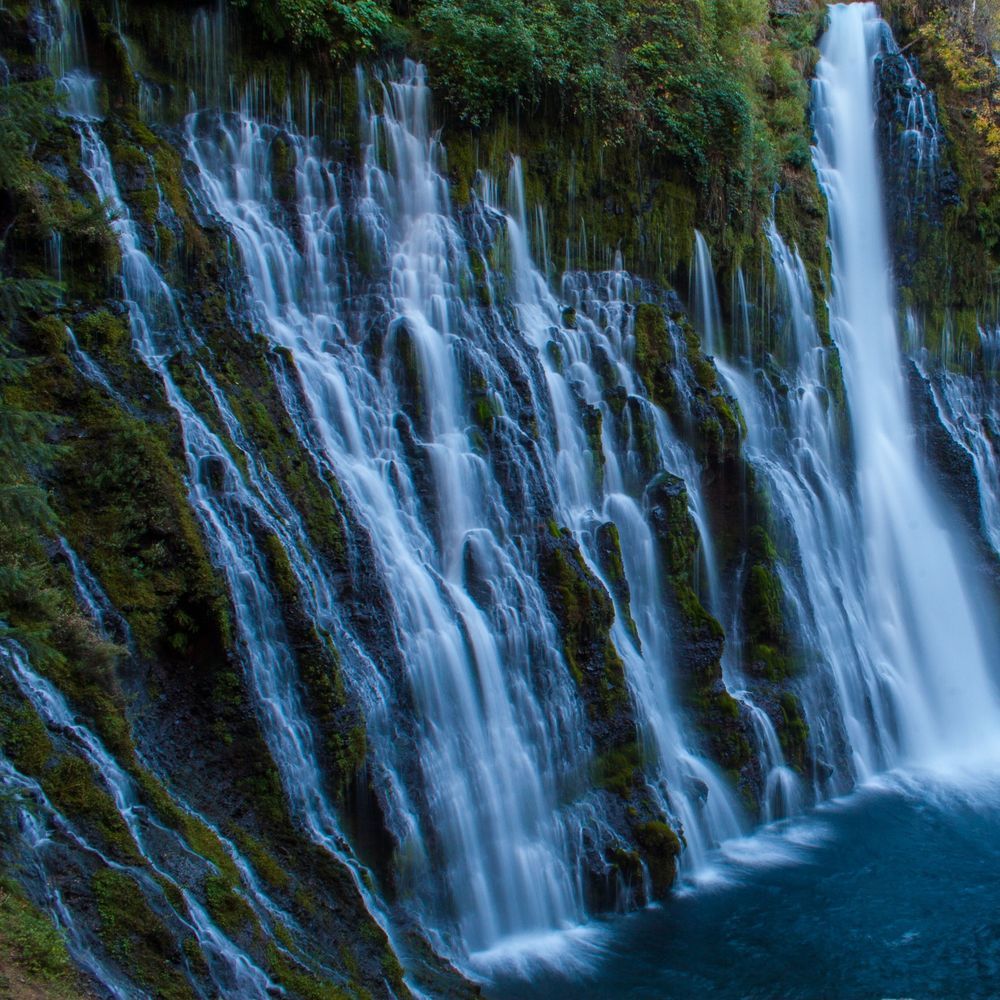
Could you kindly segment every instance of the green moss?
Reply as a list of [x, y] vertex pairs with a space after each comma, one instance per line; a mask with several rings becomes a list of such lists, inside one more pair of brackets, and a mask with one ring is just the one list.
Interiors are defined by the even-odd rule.
[[676, 354], [673, 343], [668, 331], [663, 311], [658, 305], [643, 303], [636, 307], [634, 323], [634, 369], [646, 386], [650, 399], [670, 414], [676, 414], [678, 405], [677, 388], [671, 370], [676, 361]]
[[74, 332], [81, 347], [88, 351], [103, 354], [119, 359], [131, 349], [131, 333], [126, 317], [112, 315], [107, 309], [102, 308], [86, 314], [75, 324]]
[[250, 927], [257, 927], [257, 921], [250, 907], [236, 892], [232, 884], [225, 879], [218, 876], [209, 876], [204, 881], [203, 889], [207, 909], [213, 920], [227, 936], [234, 937]]
[[161, 920], [150, 908], [137, 882], [129, 874], [109, 868], [96, 870], [91, 879], [91, 887], [97, 903], [101, 938], [110, 953], [125, 965], [133, 979], [165, 1000], [187, 1000], [195, 995], [181, 973], [182, 959], [177, 943]]
[[705, 608], [695, 590], [698, 543], [697, 532], [689, 511], [686, 487], [680, 478], [663, 473], [647, 488], [647, 501], [663, 564], [667, 572], [668, 594], [678, 627], [679, 658], [682, 675], [680, 694], [703, 736], [714, 759], [735, 777], [752, 759], [752, 751], [738, 704], [727, 692], [722, 679], [721, 663], [724, 635], [721, 625]]
[[380, 959], [380, 964], [383, 972], [390, 983], [397, 989], [404, 985], [404, 969], [396, 955], [387, 944]]
[[[294, 893], [294, 901], [296, 908], [308, 917], [313, 915], [318, 911], [319, 904], [314, 895], [305, 887], [299, 886]], [[365, 933], [365, 928], [362, 928], [362, 933]]]
[[488, 434], [493, 431], [494, 421], [498, 416], [502, 415], [502, 407], [497, 399], [491, 393], [485, 392], [473, 396], [471, 404], [473, 419], [475, 423], [484, 433]]
[[168, 447], [156, 428], [122, 414], [103, 414], [88, 422], [87, 430], [61, 464], [59, 478], [68, 534], [76, 550], [83, 553], [114, 604], [128, 620], [141, 651], [148, 655], [164, 647], [181, 654], [206, 641], [227, 644], [229, 629], [228, 610], [221, 584], [210, 562], [187, 498], [186, 489]]
[[793, 692], [786, 691], [781, 694], [779, 701], [781, 716], [777, 727], [783, 753], [787, 762], [801, 774], [807, 774], [808, 758], [809, 731], [800, 700]]
[[294, 204], [297, 196], [296, 181], [296, 154], [283, 135], [278, 135], [272, 142], [270, 146], [272, 186], [275, 197], [281, 202]]
[[[34, 990], [31, 995], [44, 996], [57, 1000], [73, 1000], [83, 995], [83, 989], [69, 955], [63, 937], [48, 917], [28, 900], [17, 883], [6, 877], [0, 877], [0, 965], [11, 971], [16, 970], [23, 987]], [[11, 982], [0, 976], [0, 991], [15, 988]]]
[[273, 533], [269, 532], [262, 536], [263, 547], [266, 554], [271, 577], [283, 599], [287, 601], [293, 601], [297, 599], [298, 584], [290, 561], [280, 539]]
[[16, 708], [0, 709], [0, 747], [16, 767], [30, 775], [40, 774], [54, 753], [53, 744], [43, 723], [33, 708], [27, 705], [23, 705]]
[[273, 977], [294, 995], [305, 1000], [351, 1000], [351, 996], [339, 986], [296, 964], [275, 947], [271, 946], [268, 950], [268, 967]]
[[[901, 288], [900, 306], [916, 314], [928, 336], [928, 347], [948, 363], [981, 362], [974, 314], [995, 301], [1000, 271], [1000, 84], [989, 53], [989, 41], [995, 31], [995, 5], [988, 2], [975, 5], [942, 4], [925, 0], [889, 0], [884, 5], [885, 15], [893, 24], [900, 42], [919, 60], [920, 75], [934, 91], [939, 122], [945, 136], [936, 175], [949, 181], [926, 209], [890, 220]], [[951, 346], [940, 336], [947, 324], [953, 327]]]
[[281, 865], [268, 851], [262, 842], [245, 831], [238, 828], [234, 828], [230, 831], [241, 852], [249, 860], [255, 871], [272, 887], [280, 890], [289, 888], [291, 880], [288, 874]]
[[130, 770], [137, 781], [144, 797], [162, 820], [180, 833], [195, 852], [213, 864], [229, 884], [236, 884], [239, 880], [239, 873], [232, 859], [217, 836], [199, 819], [177, 806], [164, 787], [144, 768], [134, 764]]
[[[747, 576], [743, 594], [743, 609], [747, 647], [747, 667], [756, 676], [778, 682], [792, 675], [796, 669], [796, 662], [790, 648], [790, 639], [784, 619], [784, 593], [779, 579], [773, 568], [773, 561], [753, 563]], [[766, 544], [773, 550], [769, 537]]]
[[610, 638], [610, 629], [614, 619], [614, 608], [608, 594], [587, 567], [577, 545], [569, 532], [564, 531], [557, 544], [549, 537], [540, 558], [540, 579], [559, 624], [566, 661], [572, 675], [582, 690], [590, 712], [601, 719], [613, 716], [627, 701], [627, 688], [624, 677], [624, 666]]
[[599, 526], [595, 533], [596, 552], [601, 570], [616, 600], [618, 611], [624, 618], [627, 626], [635, 642], [639, 642], [638, 632], [630, 610], [630, 590], [623, 563], [619, 533], [616, 523], [609, 521]]
[[596, 406], [584, 405], [581, 412], [582, 423], [587, 442], [591, 468], [594, 481], [595, 489], [598, 493], [603, 490], [604, 474], [604, 456], [602, 438], [603, 414], [600, 408]]
[[43, 788], [55, 807], [68, 817], [82, 823], [100, 835], [103, 840], [119, 859], [135, 864], [141, 863], [141, 857], [129, 831], [110, 796], [101, 788], [97, 773], [82, 759], [65, 753], [58, 758], [54, 766], [42, 773], [39, 778]]
[[635, 829], [636, 839], [650, 875], [654, 896], [661, 897], [666, 894], [676, 878], [676, 860], [680, 852], [680, 842], [675, 832], [665, 822], [651, 821], [637, 825]]
[[195, 937], [189, 936], [183, 940], [182, 946], [182, 950], [189, 967], [197, 975], [205, 977], [210, 976], [210, 969], [203, 953]]
[[262, 757], [260, 764], [238, 782], [238, 790], [252, 801], [259, 820], [270, 828], [285, 831], [290, 829], [285, 797], [279, 774], [274, 764]]
[[627, 798], [641, 780], [644, 756], [641, 744], [637, 742], [632, 742], [614, 747], [595, 759], [593, 779], [595, 786]]
[[[479, 251], [474, 249], [470, 249], [469, 256], [469, 266], [472, 277], [476, 299], [483, 308], [490, 308], [493, 304], [493, 298], [491, 286], [487, 274], [486, 263]], [[464, 187], [466, 198], [458, 200], [468, 200], [468, 184]]]
[[772, 570], [762, 563], [757, 563], [750, 568], [747, 578], [744, 600], [747, 622], [747, 631], [752, 641], [765, 642], [769, 640], [781, 641], [784, 634], [782, 607], [782, 591], [780, 583]]
[[399, 321], [394, 324], [386, 338], [385, 347], [385, 357], [395, 385], [401, 406], [418, 430], [422, 432], [426, 430], [429, 417], [428, 402], [425, 397], [418, 346], [415, 342], [412, 334], [404, 321]]
[[[264, 342], [254, 339], [250, 353], [243, 342], [237, 341], [223, 363], [227, 394], [234, 414], [268, 468], [277, 479], [289, 499], [302, 516], [311, 540], [336, 568], [343, 564], [346, 552], [346, 532], [340, 507], [343, 495], [340, 486], [329, 471], [318, 472], [309, 456], [298, 442], [297, 433], [277, 392]], [[289, 354], [278, 354], [278, 363], [291, 368], [294, 364]]]
[[642, 858], [636, 850], [627, 850], [615, 844], [606, 851], [605, 858], [617, 871], [627, 885], [640, 885], [643, 878]]

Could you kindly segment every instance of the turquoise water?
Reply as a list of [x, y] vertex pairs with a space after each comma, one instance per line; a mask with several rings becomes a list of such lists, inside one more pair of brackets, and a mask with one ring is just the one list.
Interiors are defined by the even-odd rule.
[[878, 998], [1000, 998], [1000, 781], [963, 789], [899, 778], [833, 803], [798, 822], [732, 846], [715, 882], [671, 898], [660, 907], [614, 921], [566, 947], [560, 958], [565, 971], [532, 969], [531, 980], [498, 977], [486, 991], [489, 997], [528, 1000], [559, 998]]

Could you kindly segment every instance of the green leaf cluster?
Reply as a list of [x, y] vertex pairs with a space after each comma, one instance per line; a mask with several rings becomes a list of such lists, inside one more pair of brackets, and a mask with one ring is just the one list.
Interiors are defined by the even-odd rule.
[[615, 38], [625, 31], [626, 7], [624, 0], [588, 0], [582, 3], [554, 0], [429, 0], [418, 10], [417, 21], [425, 34], [436, 87], [442, 88], [465, 122], [479, 124], [512, 99], [536, 101], [547, 91], [559, 91], [569, 108], [606, 111], [623, 100], [623, 79], [614, 64]]
[[264, 39], [273, 42], [290, 42], [295, 46], [324, 52], [336, 59], [352, 58], [373, 50], [392, 24], [391, 13], [377, 0], [232, 0], [235, 6], [248, 9]]
[[415, 15], [434, 87], [463, 122], [476, 127], [515, 107], [541, 109], [545, 115], [585, 123], [606, 147], [631, 144], [674, 161], [701, 192], [711, 226], [723, 226], [728, 216], [747, 214], [752, 200], [766, 205], [783, 170], [806, 170], [810, 162], [807, 77], [815, 57], [813, 43], [821, 25], [821, 4], [806, 3], [799, 14], [773, 14], [766, 0], [591, 0], [582, 4], [559, 0], [424, 0]]

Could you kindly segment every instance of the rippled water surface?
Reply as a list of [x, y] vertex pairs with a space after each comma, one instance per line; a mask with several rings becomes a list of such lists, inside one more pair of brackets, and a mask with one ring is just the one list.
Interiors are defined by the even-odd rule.
[[899, 778], [830, 805], [798, 823], [730, 847], [717, 882], [673, 897], [662, 906], [612, 923], [590, 940], [568, 946], [559, 959], [576, 963], [572, 972], [532, 971], [532, 983], [499, 977], [487, 992], [492, 998], [551, 998], [781, 997], [785, 998], [1000, 997], [1000, 782], [961, 788]]

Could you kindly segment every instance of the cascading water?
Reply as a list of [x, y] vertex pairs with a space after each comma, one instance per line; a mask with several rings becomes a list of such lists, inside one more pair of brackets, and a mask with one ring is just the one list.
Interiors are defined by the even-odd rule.
[[[4, 755], [0, 753], [0, 789], [13, 813], [4, 817], [7, 825], [3, 854], [36, 903], [47, 911], [64, 936], [69, 953], [78, 966], [116, 1000], [145, 997], [122, 972], [101, 959], [97, 936], [67, 905], [59, 888], [59, 873], [76, 867], [83, 868], [84, 859], [107, 865], [108, 860], [82, 837], [68, 821], [54, 808], [37, 782], [18, 771]], [[0, 650], [0, 663], [21, 655], [20, 649], [9, 646]]]
[[[559, 784], [584, 766], [577, 735], [584, 729], [565, 669], [553, 661], [557, 640], [540, 591], [515, 543], [526, 526], [510, 523], [493, 472], [477, 452], [457, 366], [481, 364], [492, 382], [497, 368], [479, 345], [483, 334], [458, 290], [471, 284], [464, 241], [450, 216], [446, 183], [438, 169], [441, 148], [427, 130], [428, 93], [421, 68], [410, 66], [403, 80], [383, 87], [384, 113], [363, 109], [368, 149], [357, 213], [374, 264], [385, 268], [385, 282], [368, 315], [352, 315], [340, 298], [347, 278], [335, 264], [346, 245], [338, 181], [313, 141], [289, 136], [295, 156], [296, 217], [303, 248], [286, 231], [268, 168], [276, 130], [259, 124], [245, 111], [229, 120], [195, 115], [188, 120], [189, 155], [199, 168], [200, 195], [211, 212], [225, 221], [238, 241], [263, 328], [277, 345], [290, 349], [315, 438], [303, 437], [319, 466], [332, 468], [367, 528], [394, 610], [391, 626], [415, 705], [421, 786], [410, 787], [387, 706], [369, 706], [368, 735], [391, 786], [385, 800], [399, 841], [399, 879], [421, 893], [420, 909], [440, 928], [454, 919], [462, 949], [480, 951], [511, 935], [550, 930], [582, 919], [581, 899], [558, 806]], [[403, 360], [402, 372], [386, 364], [374, 369], [353, 332], [374, 322], [386, 330], [383, 351]], [[532, 696], [531, 672], [544, 669], [551, 676], [545, 703]], [[470, 571], [490, 584], [471, 595]], [[429, 866], [441, 863], [445, 869], [432, 879]], [[383, 145], [394, 170], [381, 166]]]
[[[211, 919], [204, 906], [170, 874], [168, 854], [160, 845], [161, 837], [172, 841], [171, 848], [186, 854], [186, 863], [206, 864], [173, 832], [140, 807], [140, 796], [134, 779], [119, 765], [97, 737], [77, 720], [62, 695], [46, 680], [31, 670], [24, 656], [16, 650], [5, 657], [15, 682], [49, 728], [70, 736], [73, 742], [100, 775], [143, 858], [156, 877], [178, 888], [187, 912], [179, 914], [180, 920], [189, 920], [191, 929], [206, 960], [214, 986], [225, 994], [233, 990], [239, 996], [266, 997], [276, 986], [248, 955], [224, 935]], [[142, 884], [155, 888], [154, 882], [142, 871]]]
[[718, 341], [722, 325], [721, 308], [714, 280], [706, 280], [706, 275], [712, 275], [711, 251], [702, 233], [695, 230], [695, 252], [692, 264], [691, 291], [693, 319], [702, 336], [704, 352], [711, 356], [716, 354], [722, 346]]
[[[802, 804], [801, 780], [786, 763], [780, 740], [771, 717], [757, 702], [746, 677], [742, 661], [743, 629], [735, 596], [739, 587], [723, 587], [722, 571], [717, 562], [709, 531], [702, 516], [700, 523], [710, 609], [725, 624], [728, 641], [722, 660], [723, 675], [729, 692], [746, 707], [756, 739], [756, 747], [764, 782], [762, 801], [763, 819], [769, 822], [798, 811]], [[744, 445], [751, 460], [755, 459], [753, 448], [755, 433], [760, 424], [756, 410], [747, 411], [746, 406], [754, 406], [736, 372], [724, 358], [727, 353], [723, 335], [721, 309], [715, 283], [711, 252], [703, 236], [696, 231], [691, 286], [695, 303], [694, 318], [706, 346], [713, 345], [716, 366], [730, 390], [739, 402], [750, 432], [750, 438]], [[740, 270], [736, 280], [737, 326], [736, 344], [748, 364], [752, 353], [750, 309], [744, 276]], [[778, 269], [779, 288], [791, 294], [799, 311], [795, 317], [798, 323], [812, 321], [811, 300], [801, 297], [801, 284], [789, 284], [787, 270]], [[772, 225], [768, 233], [774, 247], [784, 247]], [[765, 467], [772, 456], [761, 453], [754, 463]], [[742, 571], [736, 577], [742, 582]]]
[[[946, 369], [936, 370], [923, 362], [919, 368], [929, 384], [939, 420], [959, 448], [971, 459], [979, 502], [981, 530], [995, 553], [1000, 557], [1000, 395], [995, 375], [991, 373], [979, 379]], [[996, 334], [980, 329], [984, 357], [990, 358], [991, 339], [996, 340]]]
[[[59, 539], [59, 550], [72, 574], [76, 593], [81, 606], [91, 618], [101, 638], [109, 642], [123, 642], [130, 655], [135, 655], [135, 645], [129, 625], [117, 610], [94, 575], [65, 539]], [[300, 930], [292, 914], [274, 902], [265, 890], [247, 858], [209, 819], [180, 798], [173, 789], [169, 793], [174, 804], [192, 817], [216, 838], [235, 866], [241, 881], [241, 890], [262, 926], [273, 932], [277, 925], [294, 933]], [[135, 798], [135, 791], [129, 778], [118, 769], [115, 776], [121, 787], [117, 797], [127, 802]], [[37, 691], [44, 691], [47, 703], [54, 704], [59, 696], [47, 683], [32, 673], [33, 683]], [[156, 773], [138, 749], [134, 754], [140, 766], [151, 772]], [[101, 742], [92, 734], [88, 734], [89, 743], [99, 748]], [[153, 829], [170, 837], [171, 833], [157, 823]], [[157, 774], [165, 788], [170, 788], [170, 782]], [[281, 951], [294, 955], [285, 945], [280, 944]], [[243, 988], [252, 990], [255, 983], [245, 983]], [[133, 807], [131, 811], [141, 814], [142, 810]], [[57, 722], [63, 723], [59, 716], [52, 716]], [[106, 751], [101, 754], [103, 760], [107, 759]]]
[[81, 120], [94, 120], [99, 116], [98, 97], [98, 81], [87, 69], [87, 55], [81, 16], [78, 6], [69, 0], [53, 0], [53, 22], [46, 25], [49, 35], [47, 43], [49, 64], [58, 89], [65, 102], [65, 111], [69, 116]]
[[[695, 742], [685, 728], [669, 682], [674, 661], [669, 629], [664, 619], [665, 585], [652, 526], [642, 504], [643, 477], [636, 475], [636, 455], [629, 428], [616, 426], [619, 419], [608, 402], [608, 392], [618, 389], [640, 400], [630, 357], [633, 313], [628, 304], [636, 290], [630, 277], [622, 269], [601, 277], [603, 286], [596, 289], [584, 275], [568, 274], [564, 282], [565, 298], [579, 310], [576, 329], [566, 328], [561, 321], [561, 306], [533, 263], [526, 235], [525, 208], [520, 160], [515, 160], [510, 177], [513, 212], [507, 219], [514, 270], [514, 290], [519, 326], [543, 359], [553, 415], [557, 498], [564, 520], [573, 528], [591, 568], [613, 595], [616, 590], [596, 552], [601, 526], [613, 525], [619, 538], [630, 599], [627, 607], [618, 599], [614, 636], [648, 741], [654, 747], [658, 780], [669, 809], [680, 818], [686, 840], [685, 865], [693, 872], [704, 866], [708, 849], [741, 832], [740, 812], [725, 781], [693, 749]], [[640, 404], [655, 436], [656, 467], [681, 472], [695, 500], [696, 520], [699, 474], [694, 456], [670, 431], [665, 415], [643, 400]], [[599, 447], [587, 436], [588, 417], [595, 409], [600, 415]], [[555, 362], [550, 345], [555, 333], [559, 362]], [[619, 441], [628, 442], [623, 453]]]
[[[241, 641], [272, 752], [294, 811], [301, 817], [314, 840], [332, 853], [354, 876], [356, 887], [376, 920], [388, 926], [366, 878], [342, 835], [324, 785], [314, 735], [299, 696], [294, 656], [282, 627], [280, 611], [254, 531], [254, 524], [265, 524], [283, 541], [303, 584], [324, 579], [307, 543], [289, 537], [290, 516], [280, 520], [274, 510], [292, 510], [284, 498], [267, 494], [260, 479], [252, 483], [264, 496], [248, 488], [242, 473], [223, 444], [176, 387], [166, 364], [171, 353], [199, 343], [183, 322], [174, 295], [142, 247], [139, 231], [118, 191], [110, 155], [99, 134], [93, 107], [88, 106], [78, 119], [83, 168], [110, 213], [123, 258], [122, 280], [136, 350], [154, 373], [162, 378], [167, 397], [183, 427], [190, 479], [191, 501], [230, 587]], [[248, 995], [262, 995], [274, 985], [247, 957], [238, 955], [230, 962]], [[191, 896], [189, 908], [204, 929], [205, 946], [226, 956], [227, 941], [214, 930], [197, 901]], [[82, 372], [115, 394], [98, 368], [83, 355]], [[71, 75], [87, 78], [81, 68]], [[246, 455], [250, 470], [253, 456]], [[73, 8], [65, 16], [76, 16]]]
[[778, 568], [803, 656], [819, 661], [803, 689], [813, 738], [813, 752], [822, 769], [836, 779], [830, 785], [820, 778], [817, 794], [847, 789], [854, 781], [890, 764], [891, 755], [886, 745], [894, 729], [872, 654], [874, 642], [866, 609], [866, 562], [857, 541], [863, 533], [851, 483], [851, 464], [832, 391], [837, 374], [831, 375], [831, 349], [824, 347], [816, 324], [813, 299], [804, 265], [798, 254], [788, 249], [773, 224], [767, 228], [778, 295], [769, 305], [774, 371], [756, 370], [748, 353], [731, 361], [716, 360], [720, 371], [740, 405], [749, 432], [745, 445], [748, 458], [764, 479], [788, 532], [785, 540], [795, 558], [784, 560]]
[[924, 346], [924, 326], [911, 311], [906, 315], [906, 347], [909, 358], [924, 385], [933, 416], [952, 442], [947, 461], [955, 460], [966, 469], [950, 486], [956, 491], [955, 502], [961, 505], [991, 551], [1000, 557], [1000, 390], [996, 379], [1000, 357], [1000, 330], [994, 323], [982, 322], [978, 327], [978, 344], [964, 352], [956, 350], [951, 338], [950, 324], [946, 318], [939, 346], [933, 351]]
[[[197, 338], [185, 327], [173, 293], [142, 248], [139, 232], [119, 194], [109, 153], [93, 124], [82, 124], [83, 168], [114, 216], [112, 224], [122, 248], [124, 286], [135, 348], [153, 372], [162, 378], [167, 398], [182, 425], [190, 482], [190, 500], [230, 588], [240, 643], [268, 741], [292, 807], [314, 840], [345, 865], [353, 875], [358, 891], [376, 920], [385, 921], [366, 875], [341, 833], [335, 812], [327, 793], [312, 728], [300, 694], [294, 654], [283, 626], [279, 604], [254, 529], [263, 524], [282, 541], [305, 593], [319, 601], [328, 593], [322, 572], [306, 541], [291, 534], [298, 521], [272, 481], [256, 475], [253, 456], [245, 453], [250, 483], [221, 441], [174, 384], [166, 364], [169, 353], [197, 343]], [[316, 618], [329, 623], [329, 615]]]

